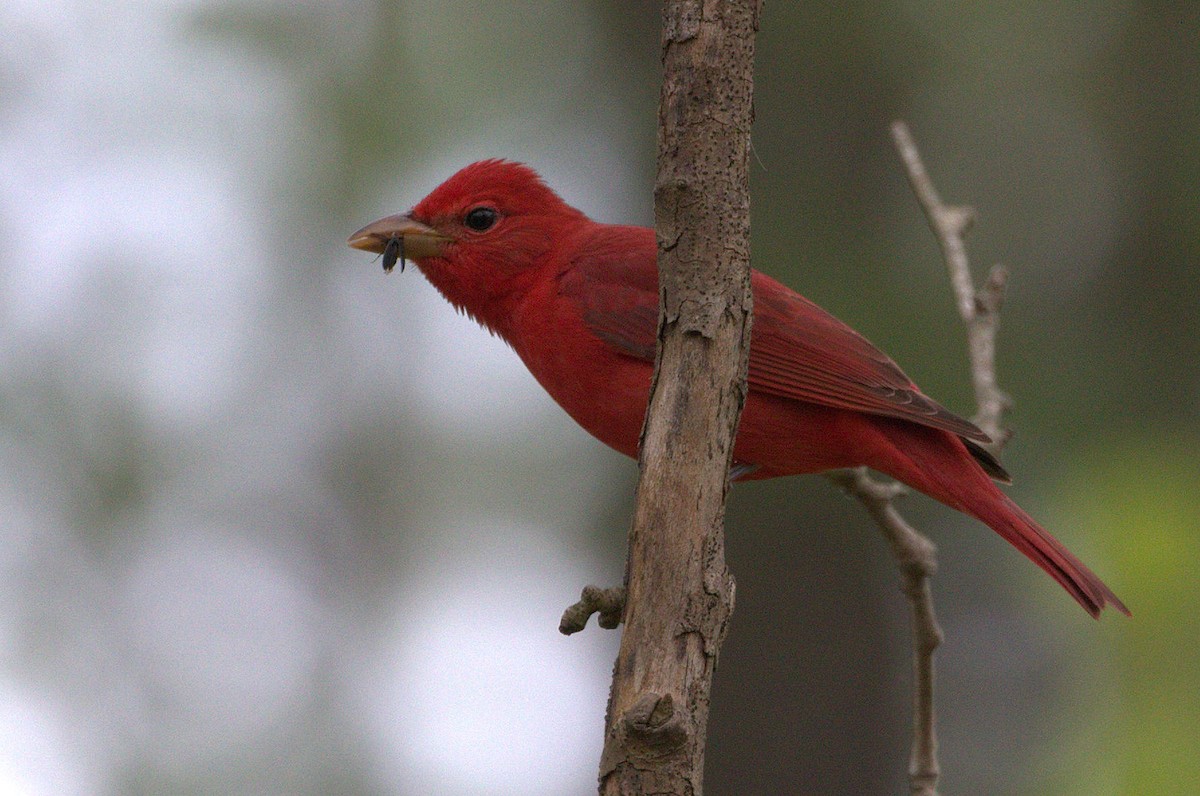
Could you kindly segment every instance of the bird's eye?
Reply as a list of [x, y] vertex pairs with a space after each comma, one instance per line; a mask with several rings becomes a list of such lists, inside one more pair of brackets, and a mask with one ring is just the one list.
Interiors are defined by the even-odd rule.
[[465, 225], [470, 229], [477, 232], [482, 232], [486, 231], [495, 225], [499, 217], [498, 211], [490, 207], [476, 207], [467, 213], [464, 220]]

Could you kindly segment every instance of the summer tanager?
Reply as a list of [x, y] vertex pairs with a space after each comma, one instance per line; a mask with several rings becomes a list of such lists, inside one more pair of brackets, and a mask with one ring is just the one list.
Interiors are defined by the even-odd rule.
[[[635, 458], [647, 402], [655, 354], [658, 302], [655, 230], [597, 223], [564, 202], [527, 166], [503, 160], [486, 160], [463, 168], [406, 213], [379, 219], [353, 234], [347, 242], [354, 248], [383, 254], [386, 271], [409, 258], [450, 302], [509, 343], [542, 386], [585, 430], [618, 451]], [[734, 448], [735, 475], [740, 481], [867, 465], [987, 524], [1054, 578], [1094, 617], [1109, 603], [1128, 615], [1126, 607], [1098, 577], [994, 485], [992, 479], [1009, 480], [1001, 465], [979, 445], [991, 441], [980, 429], [926, 397], [892, 360], [842, 322], [775, 280], [756, 271], [752, 273], [753, 317], [748, 394]]]

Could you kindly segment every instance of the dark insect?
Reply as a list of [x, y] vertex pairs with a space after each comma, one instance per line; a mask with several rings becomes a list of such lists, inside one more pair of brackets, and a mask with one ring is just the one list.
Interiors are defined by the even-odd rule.
[[398, 261], [400, 264], [400, 270], [402, 274], [405, 266], [404, 247], [404, 241], [403, 236], [394, 236], [388, 240], [383, 251], [382, 262], [383, 269], [385, 273], [390, 273]]

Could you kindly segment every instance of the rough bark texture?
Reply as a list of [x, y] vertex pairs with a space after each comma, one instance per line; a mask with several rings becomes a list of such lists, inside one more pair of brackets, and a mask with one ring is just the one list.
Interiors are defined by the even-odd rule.
[[642, 440], [637, 508], [630, 532], [623, 634], [610, 697], [599, 787], [603, 794], [700, 794], [710, 689], [719, 651], [733, 607], [734, 585], [724, 561], [723, 517], [733, 442], [745, 395], [750, 329], [748, 154], [752, 116], [753, 53], [760, 8], [758, 0], [735, 2], [669, 0], [664, 5], [662, 46], [664, 77], [659, 113], [659, 148], [655, 203], [659, 249], [660, 311], [658, 358]]

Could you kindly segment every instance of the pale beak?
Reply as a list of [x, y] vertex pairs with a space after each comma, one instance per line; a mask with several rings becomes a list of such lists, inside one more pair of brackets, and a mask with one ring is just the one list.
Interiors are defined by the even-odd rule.
[[384, 271], [390, 271], [398, 258], [402, 269], [404, 259], [420, 259], [440, 256], [445, 246], [452, 239], [404, 214], [397, 214], [380, 219], [367, 225], [349, 237], [348, 243], [350, 247], [365, 251], [384, 254]]

